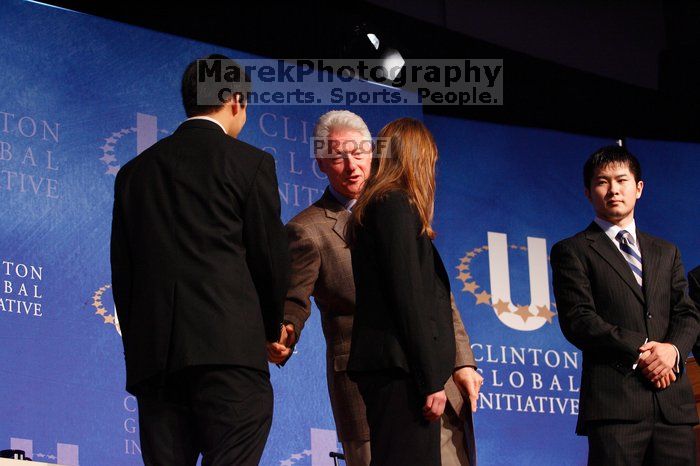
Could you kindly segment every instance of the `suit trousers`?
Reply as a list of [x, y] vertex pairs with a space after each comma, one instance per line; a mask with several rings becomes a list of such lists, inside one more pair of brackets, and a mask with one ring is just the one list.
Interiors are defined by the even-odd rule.
[[251, 368], [236, 366], [193, 366], [177, 372], [170, 376], [162, 387], [146, 388], [137, 393], [141, 447], [143, 459], [146, 466], [192, 466], [196, 464], [199, 454], [202, 453], [202, 466], [258, 466], [271, 427], [273, 403], [273, 395], [268, 373]]
[[695, 434], [691, 425], [677, 425], [669, 424], [665, 419], [653, 394], [654, 417], [635, 422], [617, 421], [590, 421], [586, 425], [589, 447], [588, 466], [619, 466], [628, 465], [653, 466], [657, 465], [670, 466], [695, 466]]
[[411, 375], [399, 370], [389, 370], [384, 371], [356, 373], [353, 377], [357, 384], [366, 406], [368, 423], [370, 430], [371, 466], [405, 466], [409, 465], [440, 466], [441, 462], [440, 449], [440, 421], [428, 422], [423, 416], [422, 408], [426, 398], [420, 394]]
[[369, 466], [371, 461], [371, 457], [370, 442], [366, 440], [348, 440], [344, 441], [341, 441], [343, 448], [343, 453], [345, 457], [345, 466]]
[[[456, 413], [449, 402], [446, 405], [444, 414], [440, 419], [441, 426], [440, 433], [440, 440], [441, 444], [440, 449], [442, 466], [470, 466], [467, 443], [465, 438], [464, 422]], [[359, 441], [342, 441], [345, 462], [346, 466], [370, 466], [371, 459], [370, 446], [370, 441], [357, 440]]]
[[[448, 401], [445, 407], [445, 411], [440, 420], [441, 425], [440, 434], [440, 439], [441, 445], [440, 449], [442, 466], [470, 466], [468, 451], [468, 447], [465, 436], [465, 422], [458, 415]], [[468, 405], [465, 409], [471, 409]]]

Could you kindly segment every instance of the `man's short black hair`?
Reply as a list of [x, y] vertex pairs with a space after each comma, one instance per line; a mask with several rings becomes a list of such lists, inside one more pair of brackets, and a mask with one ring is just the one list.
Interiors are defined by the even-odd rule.
[[596, 151], [589, 157], [584, 166], [583, 173], [583, 181], [586, 189], [590, 189], [592, 179], [596, 171], [611, 164], [616, 165], [627, 165], [636, 182], [642, 181], [642, 175], [641, 166], [637, 158], [625, 148], [617, 145], [610, 145], [601, 148]]
[[[238, 63], [224, 55], [212, 54], [189, 63], [183, 75], [181, 86], [182, 101], [187, 117], [210, 114], [218, 110], [231, 95], [236, 96], [243, 105], [247, 102], [247, 98], [252, 89], [250, 77]], [[198, 82], [198, 76], [200, 60], [209, 60], [206, 64], [212, 64], [211, 60], [220, 60], [221, 68], [234, 72], [222, 73], [222, 77], [230, 78], [225, 80], [219, 81], [209, 78], [203, 82]], [[223, 94], [218, 94], [223, 87], [230, 91]]]

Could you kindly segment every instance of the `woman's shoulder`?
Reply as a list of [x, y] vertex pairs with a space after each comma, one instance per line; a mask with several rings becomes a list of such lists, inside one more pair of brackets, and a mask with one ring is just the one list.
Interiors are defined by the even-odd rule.
[[378, 225], [383, 225], [388, 223], [395, 224], [404, 224], [412, 227], [419, 219], [417, 211], [411, 202], [408, 193], [402, 190], [395, 189], [382, 194], [375, 199], [368, 207], [368, 214], [378, 222]]
[[397, 189], [393, 189], [384, 193], [383, 193], [376, 197], [373, 203], [379, 208], [399, 208], [410, 207], [411, 203], [408, 194], [403, 190]]

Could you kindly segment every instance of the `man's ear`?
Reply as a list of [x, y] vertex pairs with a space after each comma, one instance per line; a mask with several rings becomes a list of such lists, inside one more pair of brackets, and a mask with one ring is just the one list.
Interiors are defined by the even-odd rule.
[[231, 96], [230, 102], [232, 113], [235, 117], [240, 111], [244, 110], [247, 104], [244, 100], [242, 95], [240, 93], [236, 93]]
[[325, 174], [326, 174], [326, 170], [325, 161], [322, 157], [317, 157], [316, 160], [318, 166], [320, 171]]

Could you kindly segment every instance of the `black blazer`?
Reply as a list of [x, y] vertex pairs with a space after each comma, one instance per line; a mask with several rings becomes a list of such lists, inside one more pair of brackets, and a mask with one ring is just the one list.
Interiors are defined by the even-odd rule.
[[672, 343], [679, 349], [682, 361], [692, 347], [698, 333], [698, 316], [686, 293], [687, 284], [678, 250], [673, 244], [638, 231], [637, 236], [643, 259], [644, 283], [643, 291], [638, 285], [629, 266], [616, 246], [595, 222], [584, 231], [553, 246], [551, 253], [554, 291], [561, 329], [568, 340], [583, 352], [579, 415], [577, 433], [585, 435], [585, 422], [597, 420], [639, 420], [653, 416], [652, 395], [654, 391], [666, 419], [672, 424], [697, 423], [697, 415], [689, 379], [682, 375], [667, 389], [658, 391], [637, 371], [631, 369], [638, 357], [638, 349], [646, 340]]
[[[697, 311], [700, 312], [700, 267], [696, 267], [688, 273], [689, 291], [689, 295], [695, 306]], [[700, 334], [694, 346], [692, 351], [697, 363], [700, 364]]]
[[280, 206], [274, 159], [269, 154], [226, 135], [217, 124], [204, 120], [191, 120], [184, 123], [170, 136], [158, 142], [121, 168], [116, 178], [112, 229], [111, 256], [113, 293], [123, 338], [127, 375], [127, 390], [133, 392], [139, 382], [193, 365], [212, 364], [240, 365], [267, 371], [265, 341], [278, 340], [288, 279], [289, 262], [286, 235], [280, 219]]
[[356, 240], [351, 249], [353, 272], [356, 289], [356, 307], [348, 369], [351, 379], [354, 373], [398, 368], [412, 375], [420, 393], [427, 395], [444, 389], [444, 385], [454, 369], [455, 353], [455, 341], [451, 310], [449, 280], [440, 256], [428, 236], [420, 233], [421, 223], [417, 211], [410, 205], [406, 193], [394, 190], [380, 200], [368, 205], [362, 227], [358, 229]]

